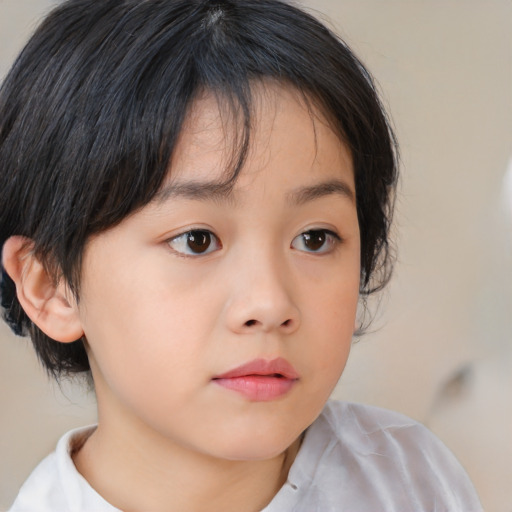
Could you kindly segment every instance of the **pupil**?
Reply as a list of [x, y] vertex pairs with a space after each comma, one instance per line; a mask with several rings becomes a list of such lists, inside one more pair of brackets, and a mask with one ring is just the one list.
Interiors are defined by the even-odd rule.
[[304, 241], [307, 248], [313, 251], [320, 249], [324, 244], [326, 239], [325, 232], [321, 231], [311, 231], [304, 234]]
[[205, 231], [193, 231], [188, 234], [188, 238], [187, 243], [190, 249], [195, 253], [202, 253], [206, 251], [209, 247], [211, 243], [211, 237], [209, 233]]

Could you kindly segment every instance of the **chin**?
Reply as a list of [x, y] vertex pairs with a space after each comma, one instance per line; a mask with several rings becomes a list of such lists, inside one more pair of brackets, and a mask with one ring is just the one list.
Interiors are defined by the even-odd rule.
[[284, 452], [297, 440], [300, 435], [277, 435], [274, 433], [271, 435], [264, 436], [260, 435], [255, 435], [251, 437], [245, 436], [238, 438], [234, 436], [223, 444], [220, 443], [216, 444], [215, 456], [228, 460], [236, 461], [265, 460], [271, 459], [280, 455]]

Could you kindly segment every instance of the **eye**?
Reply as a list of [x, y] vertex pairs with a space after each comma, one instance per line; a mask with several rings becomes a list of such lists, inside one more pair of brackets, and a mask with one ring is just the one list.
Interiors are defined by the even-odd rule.
[[324, 254], [332, 251], [341, 240], [340, 236], [331, 230], [323, 229], [316, 229], [314, 230], [309, 230], [295, 237], [292, 242], [291, 247], [295, 249], [307, 252]]
[[207, 254], [220, 249], [222, 247], [219, 239], [211, 231], [205, 230], [190, 230], [171, 239], [167, 242], [173, 251], [185, 256], [195, 256]]

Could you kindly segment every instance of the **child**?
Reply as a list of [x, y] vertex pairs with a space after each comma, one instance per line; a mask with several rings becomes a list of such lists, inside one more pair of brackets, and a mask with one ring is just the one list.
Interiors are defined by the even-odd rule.
[[382, 288], [390, 276], [388, 233], [397, 171], [393, 136], [367, 71], [344, 44], [312, 17], [279, 0], [68, 0], [51, 13], [28, 44], [5, 81], [0, 96], [0, 242], [2, 249], [2, 303], [7, 321], [16, 333], [30, 335], [40, 360], [55, 378], [76, 373], [91, 376], [98, 401], [98, 425], [66, 433], [53, 453], [38, 466], [22, 488], [11, 511], [340, 511], [481, 511], [471, 483], [451, 454], [423, 427], [400, 415], [368, 406], [326, 402], [345, 366], [355, 326], [357, 302]]

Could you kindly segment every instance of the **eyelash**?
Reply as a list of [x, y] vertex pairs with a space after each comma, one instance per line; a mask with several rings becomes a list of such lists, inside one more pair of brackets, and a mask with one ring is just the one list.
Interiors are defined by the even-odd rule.
[[[209, 254], [222, 248], [222, 244], [218, 237], [212, 232], [206, 229], [192, 229], [179, 234], [168, 240], [167, 243], [173, 252], [182, 257], [190, 257], [195, 258]], [[335, 250], [337, 245], [343, 241], [341, 237], [334, 231], [327, 229], [310, 229], [300, 234], [293, 239], [291, 244], [291, 248], [311, 254], [327, 254]], [[207, 244], [203, 251], [195, 251], [191, 248], [190, 243], [200, 243]], [[321, 244], [318, 250], [308, 250], [306, 243], [316, 242]], [[294, 247], [294, 243], [297, 239], [303, 248]], [[212, 243], [216, 245], [211, 250]]]
[[[214, 250], [219, 250], [222, 246], [221, 242], [215, 234], [209, 230], [205, 229], [192, 229], [177, 235], [167, 241], [167, 243], [173, 252], [182, 257], [199, 257], [210, 253]], [[200, 236], [204, 244], [208, 240], [208, 245], [203, 251], [197, 252], [187, 252], [187, 248], [191, 249], [189, 243], [194, 243], [196, 237], [200, 243], [201, 241]], [[209, 250], [212, 242], [215, 242], [219, 247], [214, 248], [213, 250]], [[181, 245], [180, 250], [177, 248], [172, 246], [173, 243], [177, 243]]]
[[314, 241], [314, 237], [320, 236], [324, 239], [321, 244], [320, 249], [326, 248], [326, 250], [318, 250], [296, 249], [312, 254], [327, 254], [332, 252], [344, 240], [335, 232], [328, 229], [310, 229], [300, 234], [292, 240], [292, 248], [293, 246], [293, 242], [298, 239], [302, 241], [303, 245], [309, 241]]

